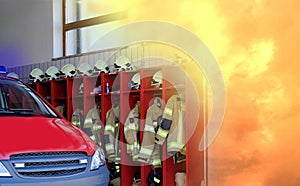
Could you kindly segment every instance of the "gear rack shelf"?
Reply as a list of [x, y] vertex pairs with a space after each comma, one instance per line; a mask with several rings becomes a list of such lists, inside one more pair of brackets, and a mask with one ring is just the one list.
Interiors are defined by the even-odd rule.
[[[197, 94], [197, 91], [190, 89], [194, 86], [189, 77], [185, 76], [185, 67], [181, 67], [173, 65], [167, 66], [159, 66], [148, 68], [141, 68], [135, 71], [124, 71], [112, 73], [104, 73], [94, 76], [85, 76], [42, 82], [30, 83], [29, 86], [55, 107], [61, 105], [65, 105], [65, 109], [64, 116], [70, 121], [72, 117], [72, 113], [78, 108], [82, 109], [85, 118], [89, 110], [96, 104], [100, 105], [99, 111], [101, 120], [104, 125], [106, 124], [106, 115], [108, 111], [114, 104], [118, 103], [120, 107], [120, 126], [121, 174], [121, 186], [131, 186], [134, 175], [139, 172], [141, 179], [141, 186], [148, 186], [148, 176], [152, 167], [148, 164], [134, 161], [127, 151], [126, 140], [124, 134], [124, 124], [130, 112], [138, 101], [140, 102], [140, 121], [139, 126], [140, 130], [139, 135], [140, 142], [142, 142], [147, 110], [155, 97], [159, 97], [163, 99], [162, 107], [164, 108], [168, 100], [172, 95], [177, 94], [185, 98], [186, 102], [186, 113], [185, 115], [187, 128], [183, 129], [187, 137], [188, 135], [186, 146], [186, 160], [180, 163], [174, 163], [173, 157], [169, 156], [167, 153], [166, 141], [161, 147], [162, 167], [156, 170], [162, 174], [161, 183], [162, 186], [175, 186], [175, 174], [178, 172], [186, 172], [186, 185], [191, 186], [196, 185], [200, 185], [202, 180], [204, 180], [204, 153], [197, 150], [199, 143], [199, 136], [202, 136], [204, 129], [204, 116], [206, 109], [202, 104], [203, 94], [197, 97], [200, 101], [199, 118], [193, 127], [189, 125], [194, 122], [195, 114], [194, 108], [189, 106], [194, 104], [193, 94]], [[131, 90], [129, 85], [132, 78], [138, 71], [140, 74], [140, 86], [138, 90]], [[155, 75], [160, 70], [162, 74], [162, 82], [160, 87], [155, 87], [151, 86]], [[105, 149], [104, 142], [102, 140], [102, 148]], [[100, 132], [103, 137], [103, 128]], [[110, 169], [111, 165], [107, 164]]]

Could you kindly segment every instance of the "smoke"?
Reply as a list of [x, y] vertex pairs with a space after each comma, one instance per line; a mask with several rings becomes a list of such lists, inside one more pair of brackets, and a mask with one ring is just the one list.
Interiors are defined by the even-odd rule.
[[300, 106], [297, 98], [299, 94], [299, 79], [297, 75], [299, 58], [296, 54], [300, 25], [296, 18], [299, 2], [295, 1], [284, 2], [264, 1], [235, 2], [228, 3], [220, 2], [219, 10], [226, 19], [226, 32], [230, 39], [230, 53], [226, 56], [222, 56], [221, 67], [226, 75], [228, 96], [227, 111], [222, 130], [215, 143], [209, 151], [210, 158], [209, 177], [210, 185], [300, 185], [300, 168], [298, 168], [300, 151], [296, 147], [296, 142], [299, 138], [299, 125], [300, 117], [298, 113]]
[[191, 31], [206, 43], [218, 60], [225, 79], [227, 90], [227, 109], [222, 128], [217, 138], [208, 151], [209, 156], [208, 169], [209, 185], [271, 185], [300, 185], [300, 152], [296, 145], [300, 138], [299, 132], [300, 128], [300, 102], [298, 98], [300, 94], [299, 62], [300, 58], [299, 54], [300, 32], [299, 11], [300, 1], [296, 0], [284, 1], [258, 0], [243, 1], [233, 0], [229, 1], [207, 0], [173, 1], [169, 0], [159, 1], [132, 0], [124, 2], [119, 2], [115, 5], [128, 10], [128, 18], [126, 22], [149, 20], [167, 21], [181, 26]]

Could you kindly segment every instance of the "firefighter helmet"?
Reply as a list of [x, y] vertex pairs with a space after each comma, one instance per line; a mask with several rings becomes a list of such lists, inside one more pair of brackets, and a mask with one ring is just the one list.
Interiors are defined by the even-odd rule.
[[90, 64], [86, 63], [81, 63], [78, 67], [77, 69], [79, 77], [80, 76], [91, 76], [93, 71], [93, 69]]
[[158, 71], [153, 75], [151, 83], [151, 87], [158, 88], [162, 86], [162, 71], [160, 70]]
[[95, 63], [94, 68], [94, 73], [92, 73], [96, 75], [97, 74], [104, 73], [108, 73], [109, 71], [109, 67], [105, 61], [99, 60]]
[[76, 74], [76, 69], [74, 65], [70, 64], [68, 64], [64, 65], [61, 69], [61, 77], [69, 78], [70, 77], [74, 77]]
[[43, 72], [40, 68], [35, 68], [30, 72], [29, 77], [29, 79], [34, 82], [36, 82], [40, 81], [40, 82], [44, 80], [45, 76]]
[[131, 81], [129, 83], [130, 86], [128, 87], [131, 88], [132, 90], [136, 90], [140, 89], [140, 73], [138, 72], [136, 73], [135, 73], [131, 79]]
[[16, 78], [14, 79], [19, 79], [19, 75], [18, 74], [14, 72], [9, 72], [11, 73], [7, 74], [7, 77]]
[[55, 66], [51, 66], [46, 70], [45, 75], [45, 76], [48, 80], [52, 80], [57, 79], [59, 78], [61, 73], [60, 73], [59, 69]]
[[115, 71], [130, 70], [132, 70], [132, 68], [130, 60], [125, 56], [121, 56], [119, 57], [118, 57], [114, 63]]

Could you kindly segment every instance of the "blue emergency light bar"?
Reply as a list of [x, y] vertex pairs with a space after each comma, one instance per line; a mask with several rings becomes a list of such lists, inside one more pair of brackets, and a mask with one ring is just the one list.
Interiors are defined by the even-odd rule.
[[6, 74], [8, 72], [5, 66], [1, 65], [0, 66], [0, 74]]

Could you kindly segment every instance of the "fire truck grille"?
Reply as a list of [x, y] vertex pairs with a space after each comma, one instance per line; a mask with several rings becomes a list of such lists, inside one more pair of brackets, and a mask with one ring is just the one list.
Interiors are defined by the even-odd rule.
[[47, 152], [45, 153], [35, 153], [17, 154], [10, 156], [12, 166], [19, 175], [25, 177], [53, 177], [66, 176], [70, 175], [79, 174], [85, 171], [87, 167], [88, 161], [88, 157], [86, 153], [82, 152]]

